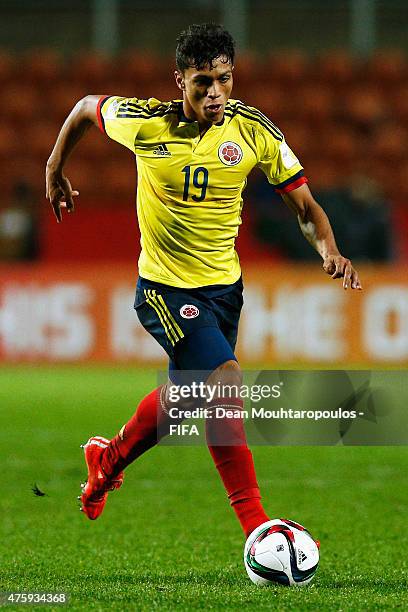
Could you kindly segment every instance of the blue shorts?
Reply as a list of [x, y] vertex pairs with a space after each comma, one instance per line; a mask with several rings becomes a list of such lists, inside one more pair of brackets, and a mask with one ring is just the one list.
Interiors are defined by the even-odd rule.
[[243, 287], [241, 279], [231, 285], [215, 285], [191, 289], [173, 287], [147, 280], [139, 277], [134, 307], [143, 326], [157, 341], [164, 348], [170, 359], [169, 370], [199, 370], [212, 371], [227, 360], [236, 360], [234, 353], [237, 337], [239, 320], [243, 302]]

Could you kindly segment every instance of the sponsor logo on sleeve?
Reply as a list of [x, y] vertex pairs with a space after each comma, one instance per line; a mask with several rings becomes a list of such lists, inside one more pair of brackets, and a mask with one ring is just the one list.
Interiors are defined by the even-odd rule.
[[283, 142], [280, 146], [280, 153], [283, 165], [286, 169], [292, 168], [297, 162], [298, 164], [298, 160], [291, 150], [285, 142]]
[[105, 119], [115, 119], [119, 108], [120, 101], [118, 100], [114, 100], [114, 101], [110, 103], [107, 110], [105, 115]]

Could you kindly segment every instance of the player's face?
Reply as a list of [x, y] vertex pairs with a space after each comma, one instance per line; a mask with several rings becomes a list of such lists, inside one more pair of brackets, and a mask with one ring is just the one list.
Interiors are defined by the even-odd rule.
[[183, 91], [184, 105], [184, 112], [188, 118], [196, 120], [200, 123], [206, 124], [211, 123], [217, 123], [222, 120], [226, 104], [231, 94], [233, 79], [232, 75], [233, 67], [231, 63], [227, 62], [225, 57], [221, 57], [213, 60], [213, 65], [200, 70], [194, 67], [190, 67], [182, 73], [178, 71], [175, 72], [177, 86]]

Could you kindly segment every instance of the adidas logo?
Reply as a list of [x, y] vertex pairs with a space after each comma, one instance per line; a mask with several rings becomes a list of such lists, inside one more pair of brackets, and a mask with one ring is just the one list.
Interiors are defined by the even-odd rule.
[[153, 154], [159, 156], [170, 156], [172, 155], [170, 151], [167, 148], [166, 144], [159, 144], [156, 149], [153, 150]]
[[298, 562], [299, 564], [304, 562], [307, 558], [306, 554], [302, 551], [299, 548], [298, 553]]

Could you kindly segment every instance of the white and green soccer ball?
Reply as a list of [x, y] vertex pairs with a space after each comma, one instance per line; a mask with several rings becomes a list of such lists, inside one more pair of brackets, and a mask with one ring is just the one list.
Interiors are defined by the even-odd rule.
[[274, 519], [260, 525], [249, 536], [244, 547], [244, 564], [249, 577], [255, 584], [263, 586], [278, 584], [289, 586], [304, 586], [311, 582], [317, 570], [319, 562], [319, 544], [303, 526], [293, 521], [285, 519]]

